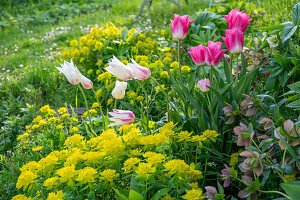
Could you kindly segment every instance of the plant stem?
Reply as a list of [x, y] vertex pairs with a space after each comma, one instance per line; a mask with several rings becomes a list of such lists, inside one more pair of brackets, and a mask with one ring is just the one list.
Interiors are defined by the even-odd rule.
[[214, 117], [214, 114], [213, 113], [211, 104], [209, 96], [207, 93], [208, 92], [205, 92], [207, 97], [208, 105], [209, 109], [209, 113], [210, 113], [213, 124], [213, 128], [217, 131], [218, 128], [217, 123]]
[[205, 166], [203, 178], [202, 187], [205, 185], [205, 181], [207, 168], [207, 163], [208, 159], [206, 157]]
[[90, 120], [89, 126], [91, 130], [94, 135], [97, 135], [94, 131], [92, 127], [92, 123], [91, 119], [88, 105], [86, 97], [84, 93], [84, 92], [79, 84], [78, 85], [78, 86], [84, 98], [85, 103], [88, 114], [89, 122]]
[[92, 90], [94, 93], [96, 97], [97, 103], [98, 101], [100, 111], [101, 113], [103, 124], [103, 129], [106, 130], [105, 121], [104, 114], [102, 108], [102, 106], [94, 89], [92, 87]]
[[235, 84], [237, 85], [239, 77], [239, 67], [238, 62], [239, 54], [237, 54], [236, 59], [236, 77]]
[[180, 64], [180, 40], [178, 40], [178, 62], [180, 77], [180, 81], [182, 81], [182, 74]]
[[159, 87], [162, 91], [166, 98], [167, 107], [168, 119], [168, 123], [170, 118], [169, 111], [169, 97], [167, 93], [166, 93], [162, 87], [158, 82], [156, 79], [151, 76], [151, 78]]
[[266, 193], [274, 193], [279, 194], [290, 200], [292, 200], [292, 198], [291, 198], [287, 195], [279, 191], [266, 191], [258, 190], [259, 192]]
[[150, 131], [149, 130], [149, 103], [148, 94], [144, 87], [142, 83], [140, 83], [137, 79], [136, 82], [140, 85], [142, 89], [145, 94], [146, 98], [146, 106], [147, 112], [146, 116], [147, 124], [147, 131], [146, 132]]

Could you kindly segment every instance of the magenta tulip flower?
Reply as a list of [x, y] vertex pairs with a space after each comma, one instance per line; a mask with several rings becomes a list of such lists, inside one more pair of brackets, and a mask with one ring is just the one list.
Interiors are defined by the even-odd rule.
[[239, 29], [231, 30], [227, 29], [225, 32], [225, 36], [227, 37], [222, 37], [227, 47], [230, 52], [230, 53], [234, 54], [238, 54], [242, 52], [243, 51], [244, 41], [244, 36], [243, 32]]
[[252, 20], [253, 19], [249, 19], [249, 15], [244, 12], [246, 11], [241, 11], [236, 9], [232, 9], [228, 14], [229, 15], [224, 15], [224, 17], [227, 21], [228, 25], [228, 29], [234, 30], [235, 29], [239, 29], [243, 32], [245, 31], [248, 25]]
[[219, 64], [224, 54], [227, 50], [221, 50], [222, 42], [216, 42], [208, 41], [208, 45], [205, 58], [207, 64], [210, 65], [215, 66]]
[[189, 52], [188, 50], [188, 52], [190, 55], [192, 59], [196, 65], [204, 65], [206, 63], [205, 60], [205, 56], [207, 53], [207, 47], [206, 47], [202, 44], [196, 47], [191, 47]]
[[133, 63], [134, 64], [128, 63], [127, 66], [128, 67], [132, 70], [133, 74], [133, 78], [140, 80], [144, 80], [148, 79], [151, 75], [151, 73], [150, 69], [149, 69], [145, 67], [143, 67], [137, 63], [137, 62], [132, 59], [131, 60]]
[[208, 92], [210, 90], [207, 86], [211, 87], [210, 86], [210, 80], [208, 79], [201, 79], [200, 82], [199, 80], [197, 84], [198, 86], [202, 92]]
[[107, 112], [113, 117], [109, 118], [109, 120], [115, 122], [111, 124], [110, 123], [109, 127], [111, 126], [124, 125], [128, 125], [133, 123], [135, 116], [133, 112], [128, 110], [120, 110], [114, 109], [113, 112]]
[[182, 16], [180, 16], [176, 14], [174, 14], [174, 20], [175, 21], [171, 20], [172, 33], [174, 38], [178, 40], [186, 38], [188, 31], [189, 25], [195, 20], [189, 20], [189, 16], [188, 15]]

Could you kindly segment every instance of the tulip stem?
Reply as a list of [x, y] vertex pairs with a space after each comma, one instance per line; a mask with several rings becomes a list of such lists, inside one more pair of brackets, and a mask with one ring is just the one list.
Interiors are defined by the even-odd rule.
[[239, 77], [239, 65], [238, 64], [239, 54], [237, 54], [236, 59], [236, 85], [237, 85]]
[[158, 85], [156, 86], [160, 86], [159, 87], [162, 91], [166, 98], [167, 104], [168, 121], [167, 119], [168, 123], [169, 121], [170, 116], [169, 113], [169, 97], [167, 93], [166, 93], [162, 87], [158, 82], [156, 79], [151, 76], [151, 79]]
[[182, 74], [180, 64], [180, 40], [178, 40], [178, 64], [180, 76], [180, 81], [182, 81]]
[[149, 130], [149, 101], [147, 92], [144, 87], [142, 83], [140, 83], [137, 79], [136, 82], [140, 85], [142, 89], [145, 94], [146, 98], [146, 106], [147, 112], [146, 116], [147, 124], [147, 128], [146, 132], [150, 131]]
[[96, 135], [96, 134], [93, 129], [92, 127], [92, 123], [91, 119], [88, 105], [86, 97], [84, 93], [84, 92], [79, 84], [78, 85], [78, 86], [84, 98], [85, 103], [88, 115], [89, 121], [90, 121], [89, 126], [93, 134]]
[[205, 92], [207, 97], [208, 104], [209, 112], [210, 113], [213, 125], [213, 127], [217, 132], [218, 125], [217, 127], [217, 123], [214, 116], [213, 112], [212, 107], [209, 96], [207, 93], [208, 92]]
[[106, 130], [105, 121], [104, 114], [102, 108], [102, 106], [94, 89], [92, 87], [92, 90], [94, 93], [97, 101], [99, 105], [99, 108], [101, 113], [103, 124], [103, 129]]

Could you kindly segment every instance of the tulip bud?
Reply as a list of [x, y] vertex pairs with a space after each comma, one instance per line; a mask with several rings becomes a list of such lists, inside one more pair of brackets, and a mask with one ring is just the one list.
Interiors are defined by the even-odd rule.
[[252, 20], [251, 18], [249, 21], [249, 15], [244, 12], [246, 11], [241, 11], [234, 9], [227, 14], [229, 15], [224, 15], [224, 17], [227, 21], [228, 25], [228, 29], [234, 30], [235, 29], [240, 29], [244, 33], [248, 25]]
[[148, 79], [151, 75], [151, 73], [150, 69], [141, 66], [132, 59], [130, 60], [134, 63], [133, 64], [129, 63], [126, 65], [132, 70], [133, 74], [133, 78], [140, 80], [144, 80]]
[[132, 79], [133, 75], [133, 73], [131, 69], [125, 65], [119, 60], [114, 56], [113, 55], [113, 59], [108, 64], [109, 66], [104, 69], [106, 70], [117, 77], [118, 78], [124, 81], [126, 81]]
[[120, 99], [124, 98], [125, 94], [125, 91], [127, 87], [127, 82], [124, 82], [116, 81], [115, 87], [112, 92], [112, 96], [116, 99]]
[[225, 32], [225, 36], [227, 37], [222, 37], [227, 47], [230, 52], [230, 53], [235, 54], [239, 54], [243, 51], [244, 41], [244, 35], [242, 31], [238, 29], [232, 30], [227, 29]]
[[202, 44], [196, 47], [191, 47], [189, 52], [188, 50], [188, 52], [190, 55], [195, 64], [200, 66], [205, 64], [205, 56], [207, 51], [207, 47], [206, 47]]
[[202, 92], [207, 92], [211, 90], [206, 86], [210, 86], [210, 82], [209, 79], [201, 79], [200, 82], [199, 80], [197, 84], [198, 86]]
[[178, 39], [182, 39], [186, 38], [188, 31], [189, 25], [195, 20], [189, 20], [189, 16], [188, 15], [182, 16], [180, 16], [176, 14], [174, 14], [174, 20], [175, 21], [171, 20], [172, 33], [174, 38], [180, 40]]
[[113, 126], [122, 125], [129, 125], [133, 123], [135, 116], [133, 112], [128, 110], [120, 110], [114, 109], [113, 112], [109, 112], [109, 113], [112, 117], [108, 120], [115, 122], [107, 126], [109, 126], [109, 127]]

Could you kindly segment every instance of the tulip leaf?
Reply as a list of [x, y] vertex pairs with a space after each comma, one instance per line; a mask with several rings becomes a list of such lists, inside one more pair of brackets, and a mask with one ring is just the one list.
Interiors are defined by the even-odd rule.
[[226, 81], [229, 83], [233, 82], [232, 81], [232, 71], [230, 66], [227, 62], [224, 56], [223, 60], [224, 70], [226, 78]]
[[125, 27], [121, 32], [121, 36], [123, 41], [127, 41], [126, 40], [128, 33], [128, 29]]

